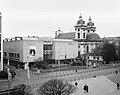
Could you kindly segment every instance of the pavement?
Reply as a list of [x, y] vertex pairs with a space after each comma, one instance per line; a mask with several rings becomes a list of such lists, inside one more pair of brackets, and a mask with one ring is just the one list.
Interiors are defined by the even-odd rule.
[[[70, 94], [73, 95], [120, 95], [120, 90], [117, 90], [116, 85], [116, 84], [109, 79], [104, 76], [100, 76], [100, 77], [93, 78], [81, 80], [79, 81], [77, 81], [78, 82], [78, 86], [76, 87], [78, 87], [75, 93]], [[89, 88], [89, 92], [88, 93], [83, 90], [83, 88], [84, 84], [88, 84]], [[76, 81], [70, 82], [73, 84], [74, 86]]]

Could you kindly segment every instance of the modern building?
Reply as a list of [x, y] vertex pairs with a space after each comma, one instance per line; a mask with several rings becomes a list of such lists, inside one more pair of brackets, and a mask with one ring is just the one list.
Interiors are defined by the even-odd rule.
[[43, 43], [42, 41], [38, 41], [40, 40], [36, 37], [14, 37], [16, 38], [6, 39], [4, 41], [4, 45], [3, 43], [4, 51], [4, 58], [9, 58], [9, 59], [14, 61], [23, 62], [23, 63], [29, 61], [29, 62], [33, 62], [40, 59], [41, 58], [43, 58]]
[[69, 59], [73, 59], [77, 57], [78, 55], [77, 51], [78, 53], [78, 43], [75, 41], [68, 39], [54, 39], [53, 44], [53, 54], [52, 59], [59, 60]]
[[5, 39], [4, 42], [4, 58], [9, 58], [11, 60], [25, 63], [25, 62], [29, 61], [30, 62], [35, 62], [39, 60], [47, 59], [54, 60], [62, 60], [66, 58], [67, 59], [75, 58], [79, 55], [77, 53], [78, 49], [77, 51], [78, 46], [77, 42], [67, 39], [56, 39], [45, 37], [36, 37], [32, 36], [34, 37], [17, 37], [9, 39]]

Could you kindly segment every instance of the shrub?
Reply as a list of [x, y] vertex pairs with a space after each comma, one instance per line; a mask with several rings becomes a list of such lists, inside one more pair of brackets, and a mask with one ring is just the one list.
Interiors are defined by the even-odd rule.
[[0, 74], [0, 78], [3, 79], [7, 79], [8, 77], [8, 76], [7, 72], [3, 71], [1, 71]]

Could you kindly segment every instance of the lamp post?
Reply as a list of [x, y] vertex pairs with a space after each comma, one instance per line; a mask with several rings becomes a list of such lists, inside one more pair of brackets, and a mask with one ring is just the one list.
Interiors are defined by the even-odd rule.
[[[9, 57], [8, 59], [7, 66], [8, 78], [8, 90], [12, 89], [11, 88], [11, 76], [12, 76], [10, 72], [10, 68], [8, 67], [9, 65]], [[8, 94], [9, 95], [9, 91]]]
[[29, 85], [30, 76], [29, 67], [29, 56], [27, 56], [27, 65], [26, 63], [27, 67], [26, 70], [27, 68], [27, 85]]

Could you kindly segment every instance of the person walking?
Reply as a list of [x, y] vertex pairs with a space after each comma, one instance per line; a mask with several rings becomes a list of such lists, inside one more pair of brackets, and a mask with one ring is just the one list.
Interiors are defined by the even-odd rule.
[[87, 84], [86, 88], [87, 94], [88, 92], [88, 86]]
[[79, 83], [75, 82], [75, 86], [79, 85], [77, 84]]
[[41, 74], [40, 73], [40, 69], [37, 70], [37, 75]]
[[83, 88], [84, 91], [88, 93], [88, 89], [89, 89], [87, 84], [85, 84]]
[[119, 91], [120, 84], [118, 82], [117, 84], [117, 88]]

